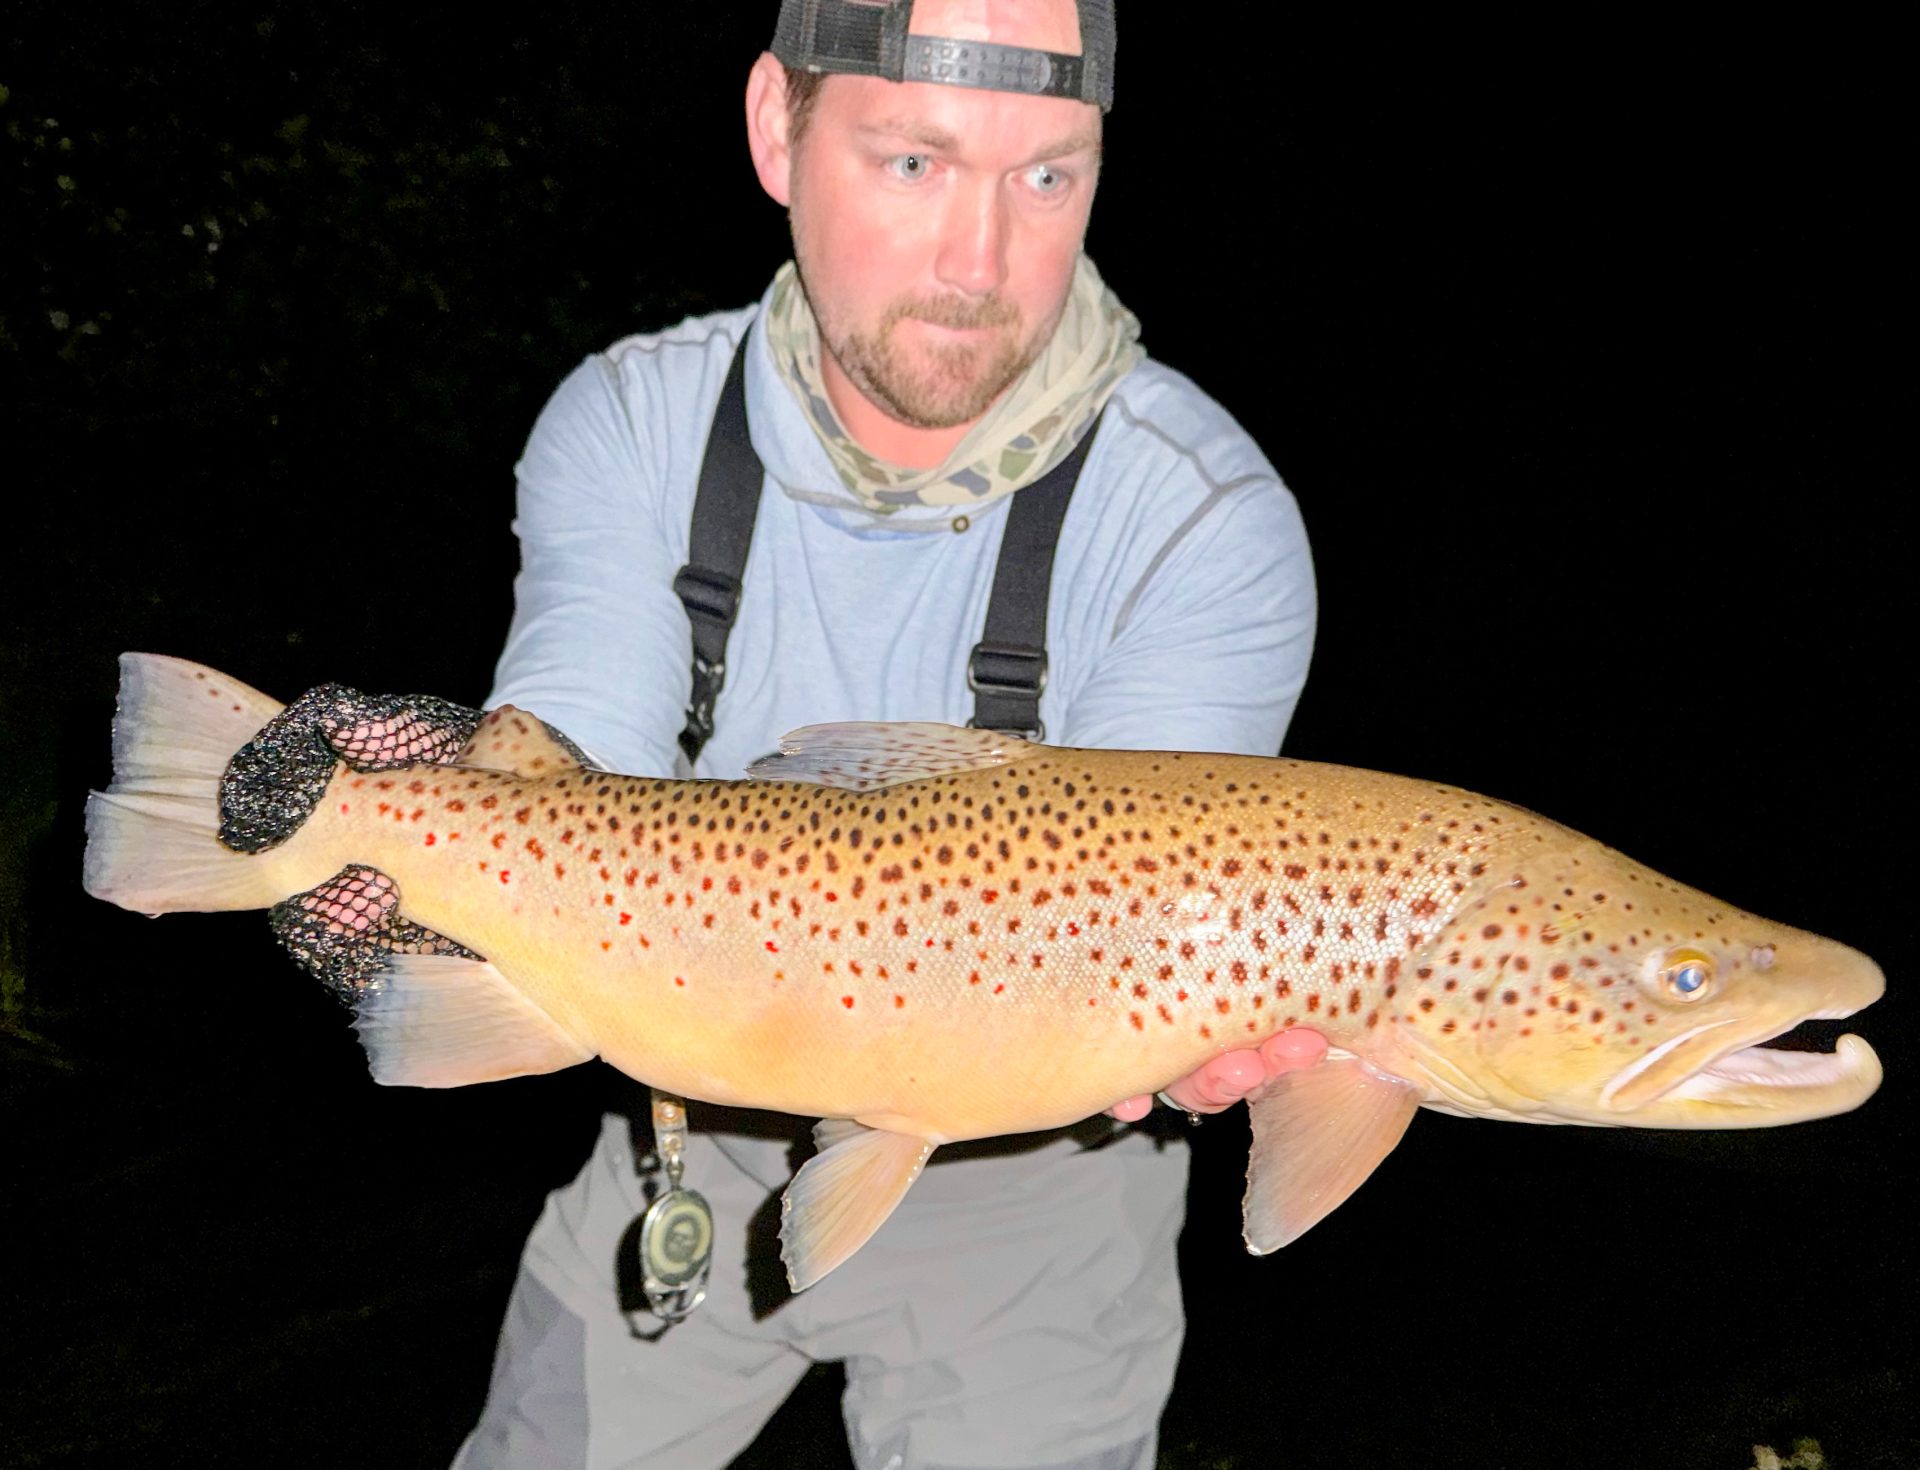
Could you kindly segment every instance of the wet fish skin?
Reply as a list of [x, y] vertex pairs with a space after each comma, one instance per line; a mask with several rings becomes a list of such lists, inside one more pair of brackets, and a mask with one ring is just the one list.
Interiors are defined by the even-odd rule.
[[[594, 1053], [649, 1084], [711, 1101], [859, 1122], [820, 1155], [856, 1164], [796, 1179], [788, 1256], [804, 1285], [860, 1243], [806, 1239], [820, 1181], [876, 1200], [879, 1223], [937, 1143], [1065, 1125], [1294, 1024], [1322, 1031], [1332, 1059], [1257, 1098], [1248, 1244], [1270, 1250], [1321, 1218], [1395, 1145], [1415, 1106], [1525, 1121], [1678, 1127], [1758, 1126], [1826, 1115], [1861, 1103], [1879, 1082], [1878, 1059], [1855, 1037], [1828, 1058], [1746, 1050], [1810, 1016], [1851, 1014], [1884, 988], [1878, 968], [1845, 946], [1737, 911], [1525, 809], [1430, 782], [1291, 759], [1059, 749], [939, 726], [831, 726], [799, 732], [748, 782], [661, 781], [584, 770], [529, 716], [508, 709], [489, 716], [457, 764], [335, 773], [307, 820], [280, 845], [249, 858], [232, 906], [279, 901], [363, 863], [393, 880], [404, 916], [487, 959], [407, 962], [359, 1010], [381, 1080], [459, 1082], [561, 1065]], [[89, 888], [115, 901], [151, 901], [114, 877], [109, 804], [140, 794], [139, 762], [104, 798]], [[445, 1023], [485, 1014], [484, 1034], [514, 1033], [518, 1043], [447, 1050]], [[159, 688], [224, 676], [163, 660], [133, 675]], [[431, 1068], [414, 1060], [425, 1031], [394, 1016], [415, 1000], [438, 1017]], [[229, 734], [273, 703], [248, 691]], [[471, 979], [475, 1009], [433, 1010]], [[187, 892], [167, 907], [227, 906]]]

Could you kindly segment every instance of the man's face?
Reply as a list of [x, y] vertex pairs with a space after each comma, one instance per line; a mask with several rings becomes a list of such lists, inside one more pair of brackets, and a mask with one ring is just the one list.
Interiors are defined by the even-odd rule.
[[[828, 349], [856, 388], [891, 417], [915, 428], [952, 428], [978, 418], [1042, 351], [1065, 307], [1097, 180], [1101, 121], [1092, 104], [941, 85], [903, 84], [839, 74], [824, 80], [791, 167], [791, 219], [799, 271]], [[1077, 17], [1071, 4], [1038, 4], [1001, 18], [999, 5], [934, 4], [924, 0], [915, 9], [913, 30], [1078, 53]]]

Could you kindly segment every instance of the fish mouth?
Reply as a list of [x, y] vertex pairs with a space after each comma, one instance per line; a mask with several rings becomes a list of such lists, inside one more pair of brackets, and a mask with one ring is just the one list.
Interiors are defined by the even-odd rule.
[[1853, 1033], [1840, 1034], [1831, 1052], [1806, 1048], [1813, 1038], [1796, 1031], [1805, 1022], [1844, 1019], [1864, 1007], [1852, 1006], [1811, 1012], [1756, 1032], [1728, 1035], [1729, 1021], [1707, 1023], [1671, 1040], [1615, 1077], [1602, 1092], [1601, 1101], [1610, 1111], [1640, 1114], [1633, 1121], [1661, 1127], [1671, 1111], [1675, 1127], [1758, 1127], [1801, 1121], [1846, 1111], [1864, 1102], [1878, 1088], [1884, 1072], [1878, 1056], [1866, 1041]]

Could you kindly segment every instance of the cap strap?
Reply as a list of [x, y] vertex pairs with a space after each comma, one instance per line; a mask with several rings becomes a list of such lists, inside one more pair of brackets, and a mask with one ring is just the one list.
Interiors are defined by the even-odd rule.
[[901, 81], [945, 84], [1078, 100], [1081, 96], [1083, 57], [1035, 49], [909, 33], [905, 38], [905, 53]]

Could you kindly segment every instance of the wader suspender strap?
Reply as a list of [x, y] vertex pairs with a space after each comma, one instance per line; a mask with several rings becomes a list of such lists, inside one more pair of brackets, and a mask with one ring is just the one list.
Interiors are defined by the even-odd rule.
[[1099, 427], [1097, 418], [1067, 457], [1036, 482], [1012, 495], [981, 640], [970, 653], [967, 683], [976, 700], [969, 726], [1044, 740], [1045, 731], [1039, 715], [1039, 699], [1049, 677], [1045, 641], [1052, 569], [1059, 533], [1077, 479]]
[[[679, 742], [691, 766], [713, 732], [714, 705], [724, 683], [726, 642], [736, 617], [764, 469], [750, 443], [743, 380], [749, 337], [743, 337], [731, 363], [706, 446], [693, 510], [688, 561], [673, 581], [692, 626], [693, 673], [686, 725]], [[981, 640], [970, 653], [967, 682], [976, 699], [970, 726], [1044, 739], [1037, 706], [1047, 681], [1046, 624], [1054, 551], [1069, 500], [1099, 426], [1098, 419], [1064, 460], [1039, 480], [1012, 497]]]
[[676, 576], [673, 587], [688, 613], [692, 631], [692, 683], [684, 730], [678, 740], [690, 767], [712, 734], [714, 706], [725, 680], [725, 650], [737, 610], [765, 470], [750, 442], [744, 395], [744, 379], [748, 337], [744, 333], [727, 375], [704, 453], [691, 523], [689, 561]]

